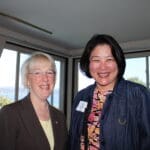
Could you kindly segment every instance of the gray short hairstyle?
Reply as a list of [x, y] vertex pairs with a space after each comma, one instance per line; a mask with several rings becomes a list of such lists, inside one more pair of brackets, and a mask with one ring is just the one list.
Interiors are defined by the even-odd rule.
[[28, 81], [27, 76], [30, 70], [31, 66], [32, 65], [34, 64], [36, 60], [40, 58], [44, 58], [48, 60], [50, 63], [54, 72], [56, 73], [56, 65], [54, 60], [52, 56], [48, 54], [41, 52], [35, 52], [27, 59], [26, 59], [21, 68], [21, 71], [22, 83], [24, 86], [24, 87], [28, 88]]

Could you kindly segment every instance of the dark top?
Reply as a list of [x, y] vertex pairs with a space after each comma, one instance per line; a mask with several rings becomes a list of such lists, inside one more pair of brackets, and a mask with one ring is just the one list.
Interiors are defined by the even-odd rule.
[[[102, 113], [100, 120], [100, 125], [101, 123], [100, 129], [101, 133], [100, 140], [101, 150], [150, 150], [150, 91], [143, 86], [132, 82], [121, 79], [116, 85], [113, 91], [107, 98], [103, 108]], [[84, 89], [77, 94], [74, 100], [71, 117], [71, 122], [69, 134], [69, 150], [80, 150], [80, 140], [81, 134], [86, 133], [86, 126], [87, 119], [91, 108], [91, 103], [94, 89], [96, 85], [94, 84]], [[81, 101], [88, 104], [85, 110], [81, 110], [77, 109]], [[89, 144], [87, 140], [85, 144]]]
[[[43, 129], [37, 117], [31, 102], [29, 96], [28, 96], [23, 99], [17, 102], [8, 105], [3, 107], [0, 111], [0, 150], [50, 150], [50, 147], [47, 139]], [[53, 128], [55, 145], [54, 150], [66, 150], [67, 132], [66, 124], [64, 115], [58, 110], [50, 105], [49, 104], [50, 116], [51, 114], [52, 128]]]

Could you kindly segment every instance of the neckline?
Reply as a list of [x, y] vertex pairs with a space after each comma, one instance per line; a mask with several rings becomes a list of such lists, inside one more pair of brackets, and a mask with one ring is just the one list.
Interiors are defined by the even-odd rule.
[[45, 123], [50, 121], [50, 119], [46, 120], [41, 120], [39, 121]]
[[110, 93], [112, 93], [113, 90], [108, 89], [110, 90], [100, 90], [96, 85], [96, 89], [98, 93], [102, 95], [106, 95]]

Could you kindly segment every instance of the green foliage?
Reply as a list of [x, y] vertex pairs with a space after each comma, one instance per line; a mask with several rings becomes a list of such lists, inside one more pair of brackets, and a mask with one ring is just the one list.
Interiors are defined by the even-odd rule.
[[131, 77], [126, 80], [130, 80], [130, 81], [138, 83], [143, 85], [146, 86], [144, 82], [137, 77]]
[[11, 103], [11, 100], [6, 97], [2, 96], [0, 96], [0, 108], [3, 107], [3, 106], [8, 104]]

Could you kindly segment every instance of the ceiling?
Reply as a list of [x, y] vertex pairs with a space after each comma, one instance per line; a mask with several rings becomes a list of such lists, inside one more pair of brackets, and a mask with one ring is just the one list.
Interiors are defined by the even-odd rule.
[[[0, 25], [8, 28], [8, 27], [19, 32], [40, 38], [44, 40], [49, 40], [67, 49], [78, 49], [83, 48], [92, 35], [98, 33], [109, 34], [113, 36], [121, 43], [131, 41], [136, 41], [141, 40], [150, 39], [150, 0], [0, 0], [0, 13], [1, 11], [0, 20]], [[2, 14], [9, 15], [4, 17]], [[52, 34], [49, 33], [52, 32]]]

